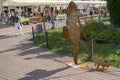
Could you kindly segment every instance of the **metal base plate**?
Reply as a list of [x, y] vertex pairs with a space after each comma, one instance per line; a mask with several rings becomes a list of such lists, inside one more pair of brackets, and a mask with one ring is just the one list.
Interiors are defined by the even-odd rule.
[[73, 60], [71, 61], [66, 62], [67, 65], [72, 67], [76, 69], [80, 68], [84, 68], [88, 66], [89, 65], [85, 62], [78, 61], [78, 64], [75, 64]]
[[110, 67], [105, 67], [101, 66], [97, 67], [98, 66], [93, 66], [93, 70], [99, 70], [103, 71], [108, 69]]

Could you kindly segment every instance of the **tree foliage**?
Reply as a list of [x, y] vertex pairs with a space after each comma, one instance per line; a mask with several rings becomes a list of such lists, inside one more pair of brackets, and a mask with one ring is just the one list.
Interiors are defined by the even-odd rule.
[[116, 25], [120, 27], [120, 0], [107, 0], [107, 4], [108, 10], [110, 14], [110, 18], [111, 24], [112, 22], [115, 26]]

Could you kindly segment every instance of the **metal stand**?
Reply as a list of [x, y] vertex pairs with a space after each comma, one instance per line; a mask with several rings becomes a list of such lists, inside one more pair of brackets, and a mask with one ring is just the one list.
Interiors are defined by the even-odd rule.
[[48, 48], [49, 47], [48, 38], [48, 33], [45, 26], [45, 22], [43, 21], [44, 28], [46, 40], [46, 47]]
[[93, 55], [93, 38], [92, 36], [91, 43], [91, 51], [89, 55], [90, 61], [92, 59]]
[[35, 38], [34, 33], [34, 28], [32, 26], [32, 30], [33, 40]]

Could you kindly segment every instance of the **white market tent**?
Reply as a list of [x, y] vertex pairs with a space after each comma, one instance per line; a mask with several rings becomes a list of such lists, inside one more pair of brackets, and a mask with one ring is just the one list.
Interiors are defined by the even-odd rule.
[[[68, 3], [72, 0], [7, 0], [1, 5], [4, 6], [33, 6], [46, 5], [65, 5], [70, 4]], [[106, 1], [73, 1], [77, 4], [106, 4]]]

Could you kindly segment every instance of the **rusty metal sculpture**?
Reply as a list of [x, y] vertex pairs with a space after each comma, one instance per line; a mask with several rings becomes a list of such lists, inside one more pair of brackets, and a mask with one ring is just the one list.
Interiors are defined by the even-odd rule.
[[80, 31], [78, 26], [79, 26], [78, 22], [79, 24], [79, 18], [77, 12], [77, 7], [75, 3], [74, 2], [70, 2], [69, 7], [68, 5], [67, 18], [67, 26], [69, 31], [70, 39], [72, 40], [74, 48], [74, 59], [73, 59], [75, 64], [78, 64], [77, 60], [78, 56], [78, 47], [80, 36]]
[[101, 65], [104, 70], [105, 67], [109, 67], [110, 65], [109, 61], [106, 60], [101, 58], [97, 58], [96, 60], [95, 58], [95, 67], [98, 69]]
[[78, 43], [79, 45], [80, 35], [80, 29], [81, 25], [78, 14], [77, 9], [77, 8], [76, 4], [72, 1], [71, 1], [68, 6], [67, 13], [67, 27], [64, 26], [63, 29], [64, 27], [63, 31], [63, 35], [62, 33], [63, 38], [72, 40], [74, 49], [74, 59], [73, 60], [75, 64], [78, 64], [78, 45], [79, 47]]

